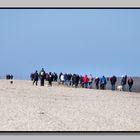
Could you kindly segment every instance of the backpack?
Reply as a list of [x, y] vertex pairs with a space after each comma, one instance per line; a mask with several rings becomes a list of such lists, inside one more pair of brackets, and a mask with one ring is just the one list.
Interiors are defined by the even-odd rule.
[[43, 70], [41, 73], [41, 76], [45, 75], [44, 74]]

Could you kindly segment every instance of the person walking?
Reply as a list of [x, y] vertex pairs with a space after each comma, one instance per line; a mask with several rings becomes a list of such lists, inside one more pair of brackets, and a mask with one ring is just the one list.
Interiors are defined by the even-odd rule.
[[48, 80], [48, 85], [51, 86], [52, 86], [52, 84], [53, 78], [54, 78], [52, 73], [50, 72], [49, 71]]
[[132, 88], [133, 84], [134, 83], [132, 78], [130, 77], [128, 80], [129, 92], [132, 92]]
[[37, 87], [38, 81], [39, 74], [38, 76], [38, 71], [36, 70], [35, 74], [34, 72], [33, 84], [34, 86], [34, 82]]
[[79, 83], [79, 80], [80, 78], [78, 74], [76, 74], [75, 79], [75, 88], [77, 88]]
[[115, 85], [117, 81], [117, 77], [114, 75], [110, 78], [111, 88], [114, 92], [115, 88]]
[[44, 68], [42, 68], [39, 74], [40, 80], [40, 85], [43, 86], [44, 86], [44, 81], [46, 77], [46, 72], [45, 74]]
[[84, 87], [83, 81], [83, 77], [84, 76], [80, 75], [79, 80], [80, 87], [84, 88], [82, 87]]
[[88, 78], [86, 74], [83, 78], [84, 88], [87, 88], [88, 86], [89, 79]]
[[60, 80], [62, 84], [63, 86], [64, 84], [64, 79], [65, 81], [64, 76], [64, 74], [61, 74]]
[[92, 89], [93, 79], [92, 74], [90, 74], [88, 78], [89, 78], [88, 86], [91, 90]]
[[125, 84], [126, 86], [127, 79], [127, 75], [123, 76], [122, 75], [121, 83], [123, 92], [124, 91], [126, 90]]
[[99, 89], [99, 85], [100, 79], [99, 77], [96, 77], [94, 81], [95, 83], [96, 89]]
[[100, 80], [100, 89], [104, 89], [102, 90], [106, 89], [106, 86], [107, 82], [105, 76], [102, 76]]

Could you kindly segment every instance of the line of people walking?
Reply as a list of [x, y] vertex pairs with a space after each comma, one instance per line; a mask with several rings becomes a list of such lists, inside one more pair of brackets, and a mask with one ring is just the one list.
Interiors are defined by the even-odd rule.
[[[77, 74], [68, 74], [66, 73], [64, 74], [61, 72], [58, 77], [57, 73], [53, 72], [55, 73], [50, 72], [48, 73], [42, 68], [39, 73], [38, 73], [37, 69], [34, 74], [33, 72], [30, 76], [31, 80], [33, 81], [33, 85], [38, 85], [38, 81], [40, 80], [40, 86], [44, 86], [44, 82], [45, 80], [48, 81], [48, 85], [51, 86], [52, 86], [52, 82], [58, 82], [59, 85], [64, 85], [69, 87], [69, 86], [77, 88], [78, 87], [87, 88], [92, 89], [94, 84], [95, 84], [95, 88], [98, 89], [105, 90], [106, 88], [107, 83], [110, 83], [111, 85], [111, 90], [116, 90], [116, 86], [117, 78], [114, 74], [112, 77], [108, 77], [106, 78], [105, 76], [99, 77], [95, 77], [94, 79], [91, 73], [88, 77], [88, 75], [84, 75], [84, 76]], [[120, 85], [122, 86], [122, 90], [125, 91], [126, 91], [126, 86], [128, 83], [128, 88], [130, 92], [132, 91], [132, 87], [134, 83], [133, 79], [130, 76], [128, 79], [127, 75], [123, 76], [122, 75]]]
[[58, 77], [56, 73], [54, 73], [56, 72], [52, 73], [51, 72], [47, 73], [45, 71], [43, 67], [39, 73], [38, 72], [36, 69], [35, 73], [31, 73], [30, 77], [33, 82], [33, 86], [35, 84], [37, 87], [39, 79], [40, 81], [40, 86], [44, 86], [45, 80], [49, 82], [47, 83], [51, 86], [52, 86], [52, 82], [54, 81], [57, 82]]

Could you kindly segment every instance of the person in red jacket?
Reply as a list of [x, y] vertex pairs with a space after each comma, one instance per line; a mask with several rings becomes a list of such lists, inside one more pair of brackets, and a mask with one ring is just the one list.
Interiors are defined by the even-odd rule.
[[132, 78], [130, 77], [128, 80], [129, 92], [133, 91], [132, 90], [133, 83], [134, 83]]
[[88, 78], [86, 74], [83, 78], [84, 88], [87, 88], [88, 86], [89, 79]]

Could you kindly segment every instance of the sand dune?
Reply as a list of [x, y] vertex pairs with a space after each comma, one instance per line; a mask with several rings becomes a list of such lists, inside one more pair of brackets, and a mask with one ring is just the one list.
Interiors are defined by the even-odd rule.
[[140, 131], [140, 94], [138, 93], [119, 92], [115, 91], [113, 92], [108, 90], [104, 91], [91, 89], [71, 88], [64, 87], [55, 85], [52, 87], [43, 86], [45, 87], [33, 86], [31, 81], [19, 80], [15, 80], [14, 84], [10, 84], [10, 81], [0, 80], [0, 131]]

